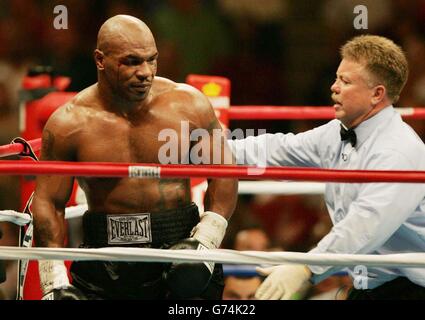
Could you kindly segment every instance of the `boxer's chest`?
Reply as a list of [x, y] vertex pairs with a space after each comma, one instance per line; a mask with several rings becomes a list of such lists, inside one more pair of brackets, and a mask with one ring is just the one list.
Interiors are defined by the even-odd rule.
[[188, 158], [191, 143], [190, 138], [190, 133], [194, 128], [194, 124], [189, 120], [178, 114], [168, 113], [156, 113], [154, 112], [138, 120], [132, 121], [117, 117], [103, 119], [99, 119], [90, 123], [81, 135], [78, 151], [78, 161], [101, 162], [128, 162], [151, 163], [171, 163], [169, 162], [181, 163]]

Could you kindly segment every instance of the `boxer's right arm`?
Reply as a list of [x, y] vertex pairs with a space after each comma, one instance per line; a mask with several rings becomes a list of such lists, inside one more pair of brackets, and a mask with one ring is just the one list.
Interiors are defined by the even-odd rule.
[[[65, 234], [64, 219], [65, 207], [72, 191], [74, 178], [63, 176], [46, 176], [37, 176], [34, 198], [32, 207], [34, 226], [34, 236], [36, 246], [45, 247], [63, 247]], [[54, 114], [47, 123], [43, 131], [41, 157], [41, 161], [70, 161], [75, 160], [75, 142], [69, 133], [72, 122], [66, 120], [70, 120], [63, 111]], [[67, 274], [67, 270], [62, 260], [40, 260], [39, 264], [40, 282], [43, 293], [43, 298], [54, 299], [81, 299], [82, 297], [78, 290], [70, 285]]]
[[[64, 217], [65, 207], [72, 191], [73, 181], [73, 177], [41, 175], [36, 178], [36, 185], [34, 199], [32, 205], [32, 209], [34, 217], [34, 235], [37, 246], [50, 247], [63, 247], [64, 243]], [[55, 127], [51, 128], [48, 123], [43, 131], [41, 157], [41, 161], [64, 161], [71, 160], [67, 153], [66, 147], [61, 146], [63, 143]]]

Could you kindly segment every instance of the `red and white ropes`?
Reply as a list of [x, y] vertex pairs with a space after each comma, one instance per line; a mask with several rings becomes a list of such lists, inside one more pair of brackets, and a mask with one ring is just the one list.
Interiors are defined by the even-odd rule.
[[327, 182], [353, 182], [358, 183], [377, 182], [425, 183], [425, 171], [395, 171], [373, 170], [347, 170], [325, 169], [290, 167], [260, 167], [229, 165], [174, 165], [140, 164], [93, 162], [73, 162], [51, 161], [27, 162], [8, 160], [2, 160], [0, 164], [0, 174], [7, 175], [49, 175], [72, 176], [101, 177], [159, 178], [188, 178], [193, 177], [216, 178], [232, 178], [254, 180], [263, 179], [304, 181]]

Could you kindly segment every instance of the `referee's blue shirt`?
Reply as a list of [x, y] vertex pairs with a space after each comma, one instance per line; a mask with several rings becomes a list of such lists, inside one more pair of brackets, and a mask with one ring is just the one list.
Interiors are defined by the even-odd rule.
[[[412, 128], [402, 121], [401, 117], [392, 106], [388, 106], [372, 117], [358, 125], [355, 129], [357, 140], [355, 148], [347, 141], [340, 141], [340, 120], [333, 120], [322, 126], [299, 134], [265, 134], [255, 137], [249, 137], [243, 140], [228, 140], [238, 164], [277, 166], [293, 166], [316, 167], [337, 169], [376, 170], [425, 170], [425, 145]], [[327, 207], [334, 226], [310, 253], [383, 254], [425, 252], [425, 184], [401, 183], [327, 183], [325, 197]], [[366, 281], [370, 290], [399, 276], [408, 277], [411, 281], [425, 287], [425, 268], [389, 268], [367, 267], [367, 277], [360, 281]], [[313, 273], [313, 282], [318, 282], [341, 269], [337, 267], [309, 266]], [[360, 277], [355, 275], [354, 267], [347, 270], [353, 277]]]

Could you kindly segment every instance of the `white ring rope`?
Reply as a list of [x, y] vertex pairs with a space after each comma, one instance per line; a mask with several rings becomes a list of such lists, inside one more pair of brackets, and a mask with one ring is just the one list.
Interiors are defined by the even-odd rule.
[[0, 259], [9, 260], [25, 259], [32, 260], [62, 260], [109, 261], [152, 262], [164, 262], [187, 261], [185, 262], [207, 261], [230, 264], [260, 264], [277, 265], [287, 263], [298, 263], [310, 265], [335, 266], [350, 266], [363, 265], [379, 267], [425, 267], [425, 253], [411, 253], [380, 255], [338, 254], [315, 254], [291, 252], [234, 251], [236, 250], [221, 249], [207, 250], [201, 252], [197, 250], [168, 250], [145, 248], [112, 247], [95, 249], [65, 248], [28, 248], [6, 247], [0, 247]]
[[[111, 247], [96, 249], [64, 248], [41, 248], [7, 247], [0, 246], [0, 259], [9, 260], [25, 259], [30, 260], [56, 259], [67, 260], [104, 261], [172, 262], [179, 261], [191, 262], [208, 261], [220, 263], [244, 265], [263, 264], [275, 265], [287, 263], [298, 263], [310, 265], [337, 266], [349, 266], [362, 265], [382, 267], [425, 267], [425, 253], [410, 253], [382, 255], [336, 254], [314, 254], [294, 252], [239, 251], [219, 249], [203, 251], [201, 255], [198, 250], [168, 250], [144, 248]], [[320, 194], [324, 192], [324, 183], [317, 183], [262, 181], [240, 181], [240, 193], [248, 193], [301, 194]], [[23, 226], [31, 222], [31, 215], [9, 210], [0, 210], [0, 222], [7, 221]], [[65, 219], [79, 218], [88, 209], [87, 204], [83, 204], [66, 208]]]
[[0, 222], [10, 222], [16, 224], [20, 226], [24, 226], [31, 222], [31, 216], [28, 214], [20, 212], [17, 212], [13, 210], [0, 210]]
[[[0, 222], [8, 222], [13, 223], [20, 226], [25, 226], [31, 222], [31, 217], [29, 214], [15, 211], [13, 210], [0, 210]], [[83, 204], [81, 205], [73, 206], [65, 208], [65, 218], [68, 219], [78, 218], [84, 214], [84, 212], [88, 210], [88, 204]]]

